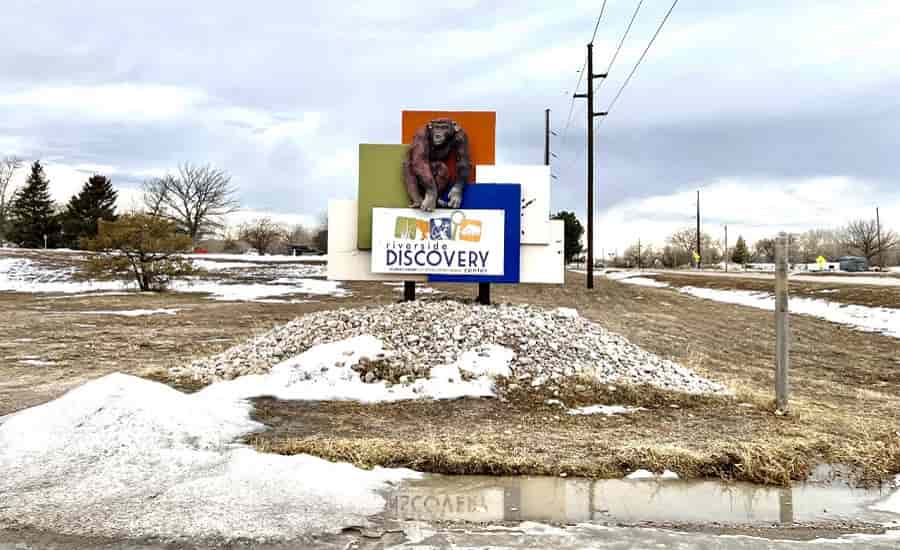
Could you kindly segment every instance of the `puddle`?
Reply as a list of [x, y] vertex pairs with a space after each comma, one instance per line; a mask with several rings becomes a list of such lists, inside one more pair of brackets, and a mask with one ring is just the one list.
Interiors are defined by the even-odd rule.
[[708, 523], [717, 522], [728, 524], [787, 524], [795, 522], [872, 518], [879, 515], [866, 509], [887, 495], [888, 490], [854, 489], [842, 484], [807, 483], [788, 488], [763, 486], [746, 483], [727, 483], [718, 481], [646, 480], [613, 479], [609, 480], [546, 477], [430, 476], [407, 483], [387, 495], [386, 516], [395, 519], [414, 519], [430, 521], [465, 521], [474, 522], [525, 521], [575, 523], [595, 521]]

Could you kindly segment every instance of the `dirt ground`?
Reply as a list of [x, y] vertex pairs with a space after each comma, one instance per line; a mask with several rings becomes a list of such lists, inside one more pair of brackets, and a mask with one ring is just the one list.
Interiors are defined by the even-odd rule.
[[[675, 360], [735, 389], [735, 398], [700, 398], [636, 388], [588, 385], [563, 387], [559, 396], [501, 387], [502, 398], [364, 405], [347, 402], [319, 403], [259, 400], [257, 416], [273, 428], [250, 439], [259, 449], [283, 453], [306, 452], [363, 465], [403, 466], [443, 473], [515, 473], [615, 477], [638, 467], [671, 468], [685, 477], [711, 476], [778, 484], [804, 478], [818, 462], [844, 463], [853, 467], [857, 482], [876, 482], [900, 471], [900, 345], [896, 339], [800, 316], [792, 318], [792, 414], [780, 418], [772, 413], [774, 326], [771, 312], [698, 299], [671, 290], [626, 285], [598, 277], [594, 291], [585, 291], [583, 274], [568, 273], [565, 286], [492, 286], [493, 301], [569, 307], [651, 351]], [[353, 283], [351, 297], [310, 297], [311, 303], [281, 304], [216, 301], [194, 294], [77, 297], [0, 293], [0, 415], [51, 400], [82, 381], [116, 371], [157, 376], [166, 367], [218, 352], [302, 314], [321, 309], [398, 301], [400, 293], [381, 283]], [[603, 403], [641, 405], [649, 410], [630, 415], [571, 417], [543, 401], [556, 396], [570, 406]], [[176, 314], [129, 318], [83, 314], [87, 309], [184, 308]], [[444, 293], [422, 299], [473, 299], [476, 285], [433, 285]], [[19, 362], [32, 357], [53, 364], [38, 367]]]

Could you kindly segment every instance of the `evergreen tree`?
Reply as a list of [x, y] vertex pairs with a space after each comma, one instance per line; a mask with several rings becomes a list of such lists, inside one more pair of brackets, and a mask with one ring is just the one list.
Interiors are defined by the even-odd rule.
[[743, 237], [739, 236], [736, 244], [732, 252], [732, 262], [743, 265], [749, 261], [750, 257], [749, 250]]
[[584, 249], [581, 243], [581, 239], [584, 233], [584, 228], [574, 212], [565, 211], [561, 211], [551, 216], [551, 219], [560, 219], [564, 221], [564, 253], [566, 263], [571, 262], [576, 257], [583, 253]]
[[79, 193], [70, 199], [62, 216], [63, 240], [65, 246], [78, 247], [81, 239], [96, 237], [98, 229], [98, 220], [112, 221], [116, 220], [115, 209], [117, 194], [108, 177], [101, 175], [94, 175], [85, 182]]
[[31, 167], [31, 172], [24, 186], [16, 193], [10, 206], [10, 216], [9, 239], [21, 246], [32, 248], [40, 248], [44, 246], [46, 235], [48, 247], [58, 246], [60, 234], [60, 227], [57, 217], [54, 212], [54, 205], [49, 192], [49, 182], [39, 161], [35, 161]]

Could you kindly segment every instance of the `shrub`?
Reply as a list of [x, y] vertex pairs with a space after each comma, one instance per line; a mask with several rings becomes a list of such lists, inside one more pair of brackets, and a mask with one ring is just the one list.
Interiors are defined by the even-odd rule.
[[162, 218], [145, 214], [125, 214], [114, 221], [98, 220], [98, 237], [82, 241], [83, 248], [100, 253], [89, 260], [86, 275], [91, 278], [117, 278], [136, 281], [141, 291], [163, 291], [173, 279], [193, 274], [196, 270], [182, 254], [191, 249], [192, 241], [188, 235], [176, 233], [177, 223]]

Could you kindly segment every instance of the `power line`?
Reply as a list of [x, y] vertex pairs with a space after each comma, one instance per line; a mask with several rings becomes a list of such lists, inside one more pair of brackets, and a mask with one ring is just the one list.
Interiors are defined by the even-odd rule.
[[[609, 74], [621, 50], [626, 39], [629, 34], [635, 20], [642, 5], [643, 0], [639, 0], [631, 18], [626, 28], [609, 63], [606, 73]], [[603, 83], [607, 79], [601, 79], [601, 81], [598, 85], [595, 91], [600, 89]]]
[[[573, 91], [573, 96], [570, 102], [570, 107], [565, 126], [563, 130], [562, 145], [565, 146], [567, 139], [568, 130], [571, 124], [575, 101], [574, 95], [578, 93], [584, 74], [587, 63], [586, 59], [579, 71], [579, 76]], [[603, 1], [600, 12], [596, 21], [595, 26], [590, 43], [593, 44], [598, 31], [600, 22], [605, 10], [606, 0]]]
[[568, 131], [572, 121], [572, 115], [574, 110], [575, 100], [574, 94], [577, 94], [586, 68], [586, 60], [579, 71], [579, 77], [573, 92], [573, 96], [570, 102], [570, 108], [565, 126], [563, 130], [562, 144], [563, 148], [566, 144]]
[[614, 97], [606, 111], [608, 114], [611, 110], [632, 78], [662, 29], [678, 2], [678, 0], [674, 0], [671, 6], [665, 15], [657, 29], [630, 73]]
[[590, 43], [592, 44], [594, 43], [601, 19], [605, 10], [606, 0], [604, 0], [596, 23]]

